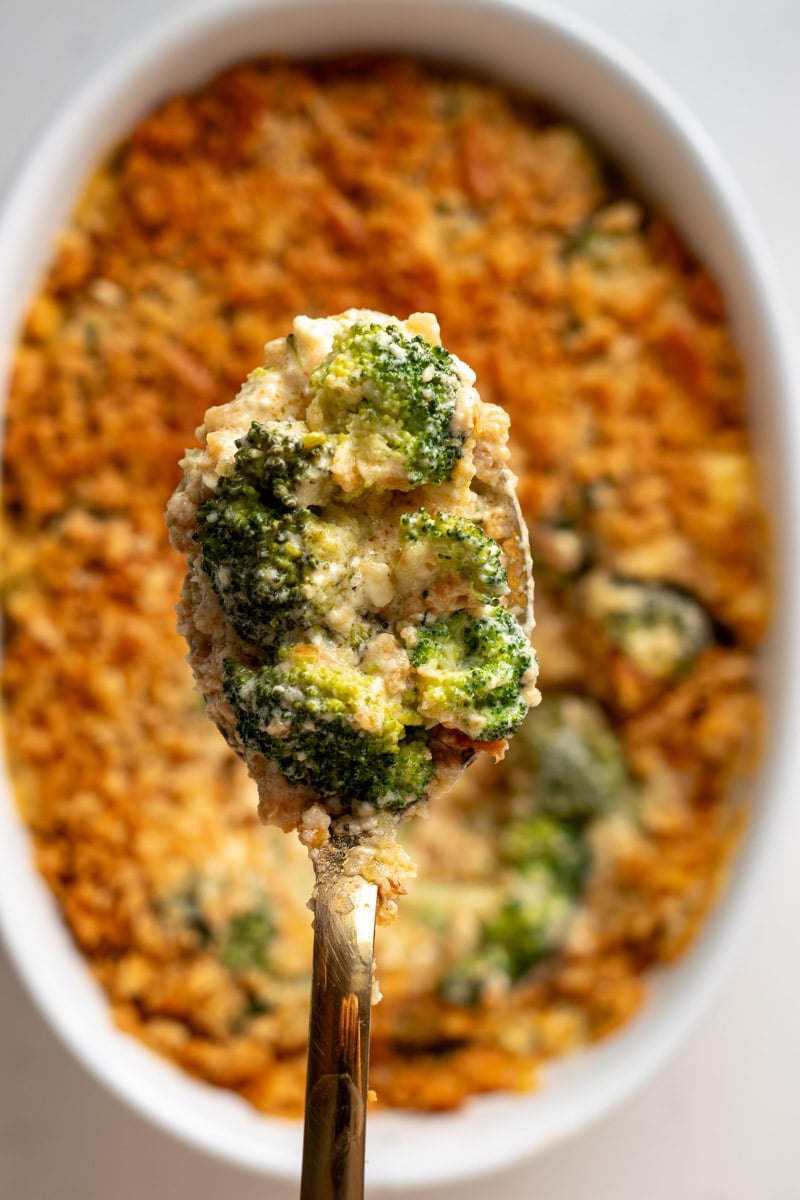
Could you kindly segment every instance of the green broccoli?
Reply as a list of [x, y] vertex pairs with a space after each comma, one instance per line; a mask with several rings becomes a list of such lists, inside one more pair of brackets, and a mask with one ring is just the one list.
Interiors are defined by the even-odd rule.
[[251, 969], [266, 969], [268, 962], [268, 946], [275, 933], [275, 921], [273, 912], [267, 902], [263, 901], [250, 910], [239, 913], [231, 918], [222, 937], [219, 952], [220, 961], [232, 971], [243, 971]]
[[643, 676], [658, 680], [672, 680], [689, 668], [699, 653], [709, 645], [713, 637], [712, 624], [706, 612], [694, 598], [676, 588], [659, 583], [613, 578], [600, 572], [588, 579], [584, 587], [586, 613], [602, 625], [610, 642], [626, 655]]
[[233, 477], [223, 477], [242, 485], [251, 485], [266, 505], [286, 508], [307, 507], [327, 500], [330, 491], [327, 476], [332, 447], [326, 435], [318, 431], [309, 431], [303, 423], [289, 421], [262, 423], [253, 420], [246, 435], [236, 441], [237, 451], [235, 456]]
[[620, 743], [600, 706], [586, 697], [566, 695], [546, 697], [542, 704], [523, 725], [509, 752], [507, 765], [511, 774], [519, 764], [532, 775], [533, 796], [539, 811], [563, 820], [585, 820], [619, 807], [630, 794], [631, 784]]
[[498, 849], [502, 861], [522, 872], [544, 866], [567, 892], [578, 894], [581, 890], [591, 863], [591, 852], [585, 833], [585, 822], [560, 819], [544, 813], [535, 814], [513, 820], [499, 833]]
[[345, 527], [322, 520], [307, 508], [297, 506], [296, 489], [315, 485], [318, 459], [325, 449], [318, 434], [303, 434], [286, 422], [272, 429], [254, 422], [245, 438], [238, 439], [232, 474], [221, 477], [213, 494], [198, 507], [196, 539], [202, 550], [201, 562], [234, 630], [245, 640], [268, 646], [291, 627], [314, 624], [328, 607], [338, 585], [347, 577], [356, 543]]
[[357, 459], [385, 467], [387, 462], [395, 465], [409, 488], [449, 480], [462, 451], [464, 437], [452, 431], [457, 395], [462, 384], [454, 357], [445, 349], [431, 344], [418, 335], [409, 337], [394, 325], [354, 324], [334, 338], [332, 350], [310, 377], [314, 396], [307, 414], [310, 425], [347, 436], [352, 442]]
[[416, 512], [403, 514], [401, 518], [401, 543], [407, 546], [420, 546], [423, 550], [430, 548], [435, 554], [442, 572], [452, 571], [463, 577], [468, 583], [476, 599], [487, 604], [506, 594], [508, 587], [507, 573], [504, 566], [500, 546], [485, 534], [477, 524], [467, 518], [445, 513], [430, 514], [422, 507]]
[[231, 662], [226, 663], [225, 693], [234, 710], [239, 733], [246, 746], [275, 761], [287, 779], [311, 787], [319, 797], [335, 798], [346, 804], [361, 800], [383, 808], [400, 809], [422, 798], [435, 770], [424, 730], [410, 727], [419, 720], [397, 700], [386, 700], [379, 680], [310, 646], [282, 646], [276, 664], [252, 668]]
[[477, 947], [454, 964], [439, 984], [440, 994], [450, 1003], [475, 1004], [494, 986], [504, 989], [521, 980], [563, 944], [574, 908], [574, 897], [562, 888], [557, 876], [542, 866], [518, 878], [505, 895], [497, 911], [482, 924]]
[[218, 897], [225, 892], [224, 880], [208, 879], [192, 874], [183, 888], [167, 896], [157, 907], [158, 915], [168, 929], [181, 935], [189, 934], [194, 947], [214, 953], [225, 966], [234, 972], [254, 968], [266, 970], [268, 959], [268, 947], [276, 928], [274, 916], [269, 902], [263, 893], [257, 893], [252, 908], [236, 914], [224, 922], [212, 915], [218, 904]]
[[415, 630], [410, 656], [414, 669], [420, 713], [428, 720], [456, 729], [475, 739], [492, 741], [508, 737], [518, 729], [528, 711], [528, 704], [524, 697], [524, 677], [533, 665], [533, 656], [525, 634], [514, 617], [504, 609], [498, 608], [484, 616], [476, 618], [463, 609]]
[[482, 934], [484, 945], [501, 947], [507, 957], [509, 978], [515, 982], [556, 949], [563, 940], [573, 908], [573, 898], [561, 888], [557, 879], [548, 869], [528, 873], [506, 899], [496, 915], [485, 924]]

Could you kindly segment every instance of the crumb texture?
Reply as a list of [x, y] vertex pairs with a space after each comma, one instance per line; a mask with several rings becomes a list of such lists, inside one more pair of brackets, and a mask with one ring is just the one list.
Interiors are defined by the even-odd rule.
[[[433, 1110], [453, 1108], [477, 1092], [534, 1087], [539, 1065], [608, 1034], [641, 1008], [651, 967], [669, 963], [691, 943], [723, 884], [747, 810], [731, 786], [757, 754], [761, 709], [755, 658], [770, 615], [765, 528], [747, 420], [745, 383], [718, 285], [665, 215], [644, 202], [580, 131], [523, 95], [463, 74], [402, 59], [238, 65], [192, 94], [174, 96], [149, 115], [94, 173], [59, 242], [16, 347], [4, 446], [4, 728], [14, 788], [43, 873], [120, 1026], [193, 1074], [241, 1094], [261, 1110], [295, 1116], [302, 1111], [311, 933], [305, 904], [313, 883], [306, 846], [258, 823], [255, 785], [205, 716], [174, 620], [185, 568], [168, 541], [162, 513], [178, 481], [187, 432], [229, 401], [263, 358], [264, 341], [285, 337], [297, 312], [316, 319], [356, 307], [399, 315], [435, 311], [445, 345], [477, 372], [482, 400], [511, 416], [513, 458], [536, 563], [536, 638], [544, 699], [500, 763], [479, 765], [423, 819], [405, 822], [401, 836], [420, 873], [377, 951], [385, 999], [374, 1011], [371, 1074], [382, 1104]], [[385, 680], [402, 689], [404, 664], [393, 643], [372, 646]], [[328, 813], [309, 806], [303, 821], [307, 843], [323, 835]], [[211, 420], [208, 452], [228, 460], [232, 447]], [[378, 604], [386, 581], [368, 568], [364, 585]], [[477, 477], [497, 465], [476, 454]]]

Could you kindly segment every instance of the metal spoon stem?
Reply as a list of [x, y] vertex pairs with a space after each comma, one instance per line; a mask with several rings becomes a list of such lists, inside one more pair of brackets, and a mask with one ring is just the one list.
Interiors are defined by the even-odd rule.
[[342, 863], [351, 842], [334, 837], [320, 852], [316, 863], [317, 883], [315, 891], [314, 948], [301, 1192], [301, 1200], [361, 1200], [363, 1193], [370, 1026], [377, 888], [360, 877], [343, 874]]

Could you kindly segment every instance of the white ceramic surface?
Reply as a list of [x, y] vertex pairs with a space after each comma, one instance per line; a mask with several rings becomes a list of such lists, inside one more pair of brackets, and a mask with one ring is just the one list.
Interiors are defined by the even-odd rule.
[[[544, 1089], [533, 1097], [490, 1097], [452, 1116], [375, 1115], [370, 1121], [368, 1179], [372, 1185], [405, 1186], [457, 1180], [512, 1162], [574, 1132], [634, 1090], [666, 1059], [724, 981], [738, 942], [753, 917], [792, 785], [788, 719], [797, 702], [798, 649], [790, 618], [798, 594], [791, 542], [799, 508], [791, 470], [799, 440], [790, 395], [797, 376], [789, 356], [789, 340], [762, 247], [723, 164], [691, 117], [648, 71], [600, 34], [551, 5], [459, 0], [312, 0], [279, 3], [230, 1], [198, 7], [165, 25], [120, 55], [75, 98], [44, 138], [12, 193], [0, 226], [0, 355], [6, 350], [48, 254], [49, 236], [60, 226], [83, 179], [100, 154], [166, 93], [196, 84], [229, 62], [269, 50], [305, 54], [357, 47], [421, 50], [468, 62], [532, 89], [593, 130], [675, 216], [690, 241], [723, 281], [751, 381], [756, 436], [776, 526], [781, 602], [763, 672], [771, 709], [771, 745], [759, 782], [752, 828], [728, 893], [691, 955], [655, 983], [652, 1000], [638, 1020], [605, 1044], [548, 1072]], [[48, 893], [32, 870], [28, 843], [6, 792], [0, 798], [0, 923], [20, 972], [51, 1023], [90, 1069], [143, 1113], [205, 1150], [289, 1180], [298, 1174], [300, 1135], [296, 1126], [257, 1116], [235, 1098], [190, 1080], [111, 1027], [104, 1003], [65, 934]]]

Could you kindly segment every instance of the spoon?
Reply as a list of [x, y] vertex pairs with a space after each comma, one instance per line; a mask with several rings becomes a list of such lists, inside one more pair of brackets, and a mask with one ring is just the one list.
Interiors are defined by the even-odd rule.
[[360, 876], [343, 874], [343, 860], [357, 839], [333, 836], [320, 851], [315, 863], [314, 940], [301, 1191], [301, 1200], [359, 1200], [363, 1195], [370, 1018], [372, 996], [377, 887]]
[[[314, 939], [301, 1189], [300, 1200], [363, 1200], [371, 1002], [372, 998], [377, 885], [344, 870], [347, 853], [359, 843], [354, 835], [332, 836], [318, 852], [315, 860]], [[501, 472], [499, 486], [490, 492], [499, 516], [495, 529], [486, 530], [501, 545], [508, 574], [510, 608], [529, 637], [533, 627], [533, 579], [528, 534], [510, 473]], [[459, 756], [462, 769], [475, 757], [473, 751], [451, 751]]]

